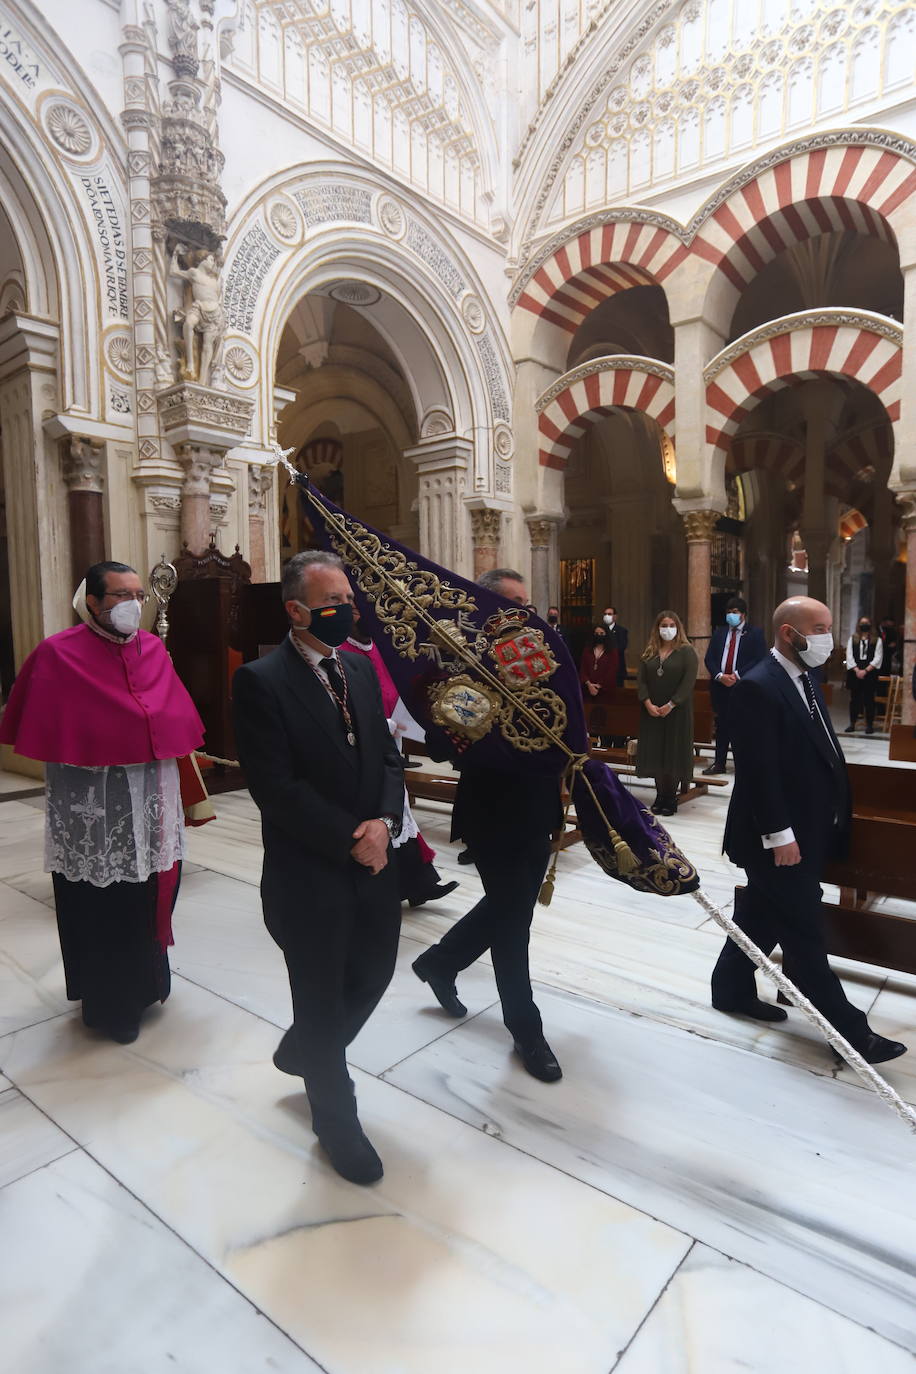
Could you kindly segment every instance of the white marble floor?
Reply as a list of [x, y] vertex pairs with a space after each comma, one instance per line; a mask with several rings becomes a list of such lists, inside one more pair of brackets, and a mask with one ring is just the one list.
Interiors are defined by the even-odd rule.
[[[258, 889], [260, 846], [255, 811], [245, 793], [217, 797], [218, 822], [193, 833], [177, 916], [173, 998], [147, 1017], [137, 1043], [120, 1048], [85, 1031], [65, 998], [49, 879], [42, 874], [40, 797], [0, 800], [0, 1374], [248, 1374], [322, 1370], [334, 1374], [762, 1374], [896, 1374], [916, 1370], [916, 1139], [829, 1054], [797, 1016], [769, 1031], [710, 1011], [707, 980], [721, 937], [692, 899], [646, 899], [605, 878], [581, 848], [563, 854], [554, 904], [538, 910], [531, 962], [547, 1031], [566, 1071], [560, 1085], [537, 1084], [511, 1058], [486, 960], [460, 979], [470, 1016], [459, 1024], [442, 1016], [408, 965], [480, 892], [475, 871], [457, 866], [442, 807], [423, 807], [420, 820], [461, 889], [433, 908], [405, 914], [401, 956], [391, 990], [350, 1054], [363, 1120], [385, 1161], [385, 1180], [368, 1191], [344, 1184], [321, 1159], [295, 1082], [276, 1073], [269, 1058], [290, 1010], [282, 959], [261, 925]], [[849, 992], [878, 1028], [914, 1046], [887, 1074], [901, 1093], [916, 1103], [916, 979], [861, 965], [837, 963]], [[716, 902], [730, 903], [737, 874], [719, 852], [727, 788], [687, 805], [670, 824]], [[847, 752], [858, 761], [884, 762], [886, 744], [856, 737]]]

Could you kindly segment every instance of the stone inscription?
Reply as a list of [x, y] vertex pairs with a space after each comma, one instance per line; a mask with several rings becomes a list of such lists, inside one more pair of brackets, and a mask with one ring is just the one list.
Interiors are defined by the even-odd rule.
[[503, 378], [503, 371], [498, 354], [489, 333], [475, 339], [476, 346], [480, 354], [488, 390], [491, 400], [494, 418], [509, 421], [511, 417], [507, 394]]
[[311, 226], [327, 222], [344, 221], [371, 223], [371, 196], [369, 192], [360, 188], [339, 184], [328, 184], [320, 186], [302, 188], [294, 194], [303, 212], [307, 225]]
[[244, 235], [233, 261], [224, 290], [224, 305], [230, 327], [244, 333], [251, 333], [253, 325], [258, 296], [267, 273], [282, 251], [260, 225], [256, 225]]
[[464, 280], [455, 265], [446, 255], [429, 233], [415, 221], [410, 220], [406, 240], [408, 245], [430, 268], [454, 297], [460, 296], [465, 288]]
[[128, 289], [127, 252], [118, 209], [105, 178], [98, 174], [80, 177], [80, 181], [88, 200], [101, 252], [105, 299], [109, 312], [119, 318], [128, 319]]
[[23, 43], [14, 30], [0, 22], [0, 66], [11, 76], [15, 77], [30, 91], [36, 89], [40, 75], [39, 66], [32, 51]]

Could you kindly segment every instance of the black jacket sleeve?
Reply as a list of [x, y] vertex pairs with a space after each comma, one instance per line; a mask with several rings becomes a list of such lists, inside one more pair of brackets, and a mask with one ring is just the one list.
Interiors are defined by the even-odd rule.
[[792, 824], [789, 807], [777, 762], [779, 758], [779, 705], [773, 696], [761, 689], [757, 683], [743, 679], [732, 690], [730, 726], [736, 773], [741, 779], [742, 791], [750, 806], [758, 834], [762, 836], [789, 828]]
[[[307, 779], [294, 776], [289, 738], [283, 725], [279, 706], [271, 686], [243, 666], [235, 674], [233, 680], [233, 718], [238, 754], [250, 792], [266, 822], [284, 832], [302, 853], [312, 853], [342, 864], [348, 862], [354, 842], [353, 833], [362, 818], [327, 800]], [[392, 814], [402, 815], [402, 799], [392, 808]]]

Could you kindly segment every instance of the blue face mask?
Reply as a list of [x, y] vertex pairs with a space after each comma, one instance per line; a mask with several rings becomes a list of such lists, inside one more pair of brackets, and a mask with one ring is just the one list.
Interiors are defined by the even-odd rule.
[[338, 647], [348, 638], [353, 627], [353, 605], [347, 602], [341, 604], [316, 608], [311, 608], [311, 621], [308, 628], [314, 637], [329, 647]]
[[736, 611], [731, 611], [726, 614], [726, 621], [729, 626], [736, 629], [741, 624], [742, 618], [741, 614]]

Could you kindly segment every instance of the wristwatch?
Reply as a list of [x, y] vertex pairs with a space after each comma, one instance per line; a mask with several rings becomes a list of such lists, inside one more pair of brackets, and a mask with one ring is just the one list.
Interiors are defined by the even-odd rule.
[[390, 836], [394, 835], [398, 825], [398, 821], [396, 817], [389, 815], [385, 815], [380, 817], [381, 820], [386, 827]]

